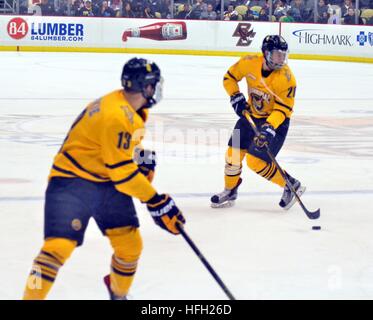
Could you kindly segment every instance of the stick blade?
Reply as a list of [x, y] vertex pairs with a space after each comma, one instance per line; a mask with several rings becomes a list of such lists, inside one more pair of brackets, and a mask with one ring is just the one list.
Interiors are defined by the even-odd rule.
[[315, 210], [317, 211], [311, 212], [306, 210], [306, 213], [309, 218], [310, 219], [314, 220], [319, 218], [320, 216], [320, 209]]

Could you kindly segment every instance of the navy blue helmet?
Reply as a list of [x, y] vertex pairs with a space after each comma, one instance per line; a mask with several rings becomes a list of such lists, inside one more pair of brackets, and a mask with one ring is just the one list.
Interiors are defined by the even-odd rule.
[[[141, 93], [147, 99], [148, 103], [145, 107], [150, 107], [161, 100], [161, 88], [162, 82], [161, 73], [159, 67], [155, 63], [145, 59], [139, 58], [132, 58], [124, 65], [121, 77], [122, 85], [125, 91], [132, 93]], [[147, 89], [150, 85], [153, 90], [151, 90], [152, 94], [150, 96]]]
[[[263, 54], [268, 66], [269, 67], [274, 70], [280, 69], [281, 68], [287, 63], [288, 45], [285, 39], [282, 37], [278, 35], [269, 35], [264, 38], [262, 45], [262, 50]], [[272, 55], [273, 51], [279, 51], [284, 53], [284, 59], [283, 63], [274, 63]]]

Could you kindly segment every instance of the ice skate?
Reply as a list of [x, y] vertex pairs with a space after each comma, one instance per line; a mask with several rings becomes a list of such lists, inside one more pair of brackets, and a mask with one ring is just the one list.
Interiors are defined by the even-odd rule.
[[234, 206], [235, 202], [237, 198], [238, 188], [242, 181], [242, 179], [240, 178], [235, 188], [231, 189], [232, 190], [227, 189], [211, 197], [211, 207], [214, 208], [226, 208]]
[[[296, 198], [295, 196], [288, 186], [286, 185], [284, 188], [283, 194], [279, 203], [280, 207], [281, 207], [285, 210], [289, 210], [294, 204], [296, 202]], [[288, 175], [289, 181], [293, 186], [296, 192], [299, 197], [305, 192], [306, 188], [306, 187], [302, 186], [300, 182], [294, 178]]]
[[103, 280], [104, 280], [105, 285], [107, 288], [109, 293], [110, 299], [111, 300], [128, 300], [127, 297], [127, 296], [120, 297], [114, 294], [112, 290], [111, 291], [110, 282], [110, 275], [106, 275], [108, 276], [105, 276]]

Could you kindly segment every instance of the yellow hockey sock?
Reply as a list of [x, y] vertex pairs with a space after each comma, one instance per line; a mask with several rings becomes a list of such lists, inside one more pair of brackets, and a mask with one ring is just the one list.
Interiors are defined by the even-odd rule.
[[282, 187], [284, 187], [286, 183], [284, 179], [281, 175], [279, 171], [274, 164], [275, 163], [268, 163], [248, 153], [246, 158], [248, 167], [255, 172], [266, 179]]
[[52, 238], [46, 240], [39, 254], [34, 261], [31, 273], [28, 277], [23, 299], [26, 300], [41, 300], [45, 299], [51, 288], [56, 278], [59, 269], [69, 257], [76, 246], [76, 241], [60, 238]]
[[111, 266], [110, 281], [111, 289], [116, 296], [122, 297], [127, 295], [134, 279], [137, 268], [138, 261], [142, 251], [142, 239], [138, 228], [134, 227], [123, 227], [114, 229], [106, 230], [106, 233], [114, 250], [114, 254], [112, 258]]
[[248, 151], [244, 150], [230, 147], [227, 150], [225, 157], [226, 162], [225, 169], [225, 188], [230, 190], [236, 187], [240, 178], [241, 173], [242, 169], [242, 162], [247, 152]]

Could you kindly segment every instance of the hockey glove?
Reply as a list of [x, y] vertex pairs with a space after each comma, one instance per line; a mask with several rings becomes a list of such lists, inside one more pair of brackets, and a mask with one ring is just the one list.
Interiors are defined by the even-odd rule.
[[262, 149], [266, 146], [268, 146], [269, 147], [273, 140], [276, 134], [274, 127], [268, 123], [264, 123], [261, 127], [261, 128], [258, 134], [254, 138], [254, 142], [256, 146], [258, 149]]
[[134, 159], [137, 164], [139, 168], [139, 171], [151, 182], [153, 181], [156, 164], [156, 155], [155, 151], [152, 151], [144, 149], [136, 149], [135, 152]]
[[185, 220], [182, 214], [175, 204], [173, 200], [169, 195], [165, 194], [159, 195], [157, 194], [147, 202], [147, 208], [151, 215], [155, 223], [163, 229], [173, 234], [179, 234], [179, 231], [177, 227], [178, 223], [184, 224]]
[[242, 117], [242, 112], [249, 109], [249, 107], [245, 97], [241, 92], [235, 94], [230, 97], [230, 102], [234, 110], [239, 117]]

